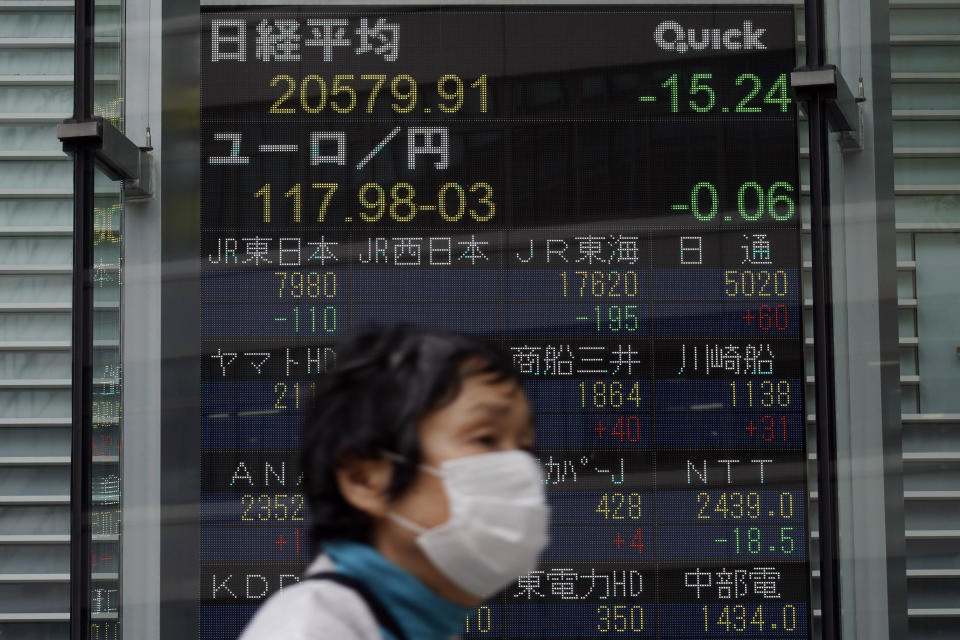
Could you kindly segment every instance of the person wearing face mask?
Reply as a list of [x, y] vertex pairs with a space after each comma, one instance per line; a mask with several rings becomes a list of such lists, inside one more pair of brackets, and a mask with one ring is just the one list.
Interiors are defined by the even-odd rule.
[[247, 626], [239, 640], [443, 640], [455, 636], [472, 610], [537, 565], [539, 555], [548, 543], [548, 511], [539, 464], [532, 454], [534, 435], [531, 409], [509, 357], [479, 338], [408, 326], [365, 332], [337, 348], [337, 367], [318, 381], [315, 405], [304, 421], [300, 461], [303, 489], [310, 508], [311, 538], [317, 554], [298, 584], [288, 586], [268, 599]]

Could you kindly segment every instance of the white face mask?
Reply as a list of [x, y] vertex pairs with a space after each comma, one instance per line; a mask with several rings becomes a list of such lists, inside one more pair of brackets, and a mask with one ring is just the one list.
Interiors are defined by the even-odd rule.
[[427, 529], [395, 513], [387, 515], [401, 525], [418, 533], [417, 544], [438, 570], [459, 587], [480, 598], [486, 599], [502, 589], [519, 576], [535, 569], [539, 555], [548, 543], [549, 509], [545, 502], [544, 485], [539, 465], [530, 453], [515, 450], [476, 455], [447, 461], [438, 468], [421, 465], [424, 470], [441, 478], [449, 501], [450, 519], [442, 525]]

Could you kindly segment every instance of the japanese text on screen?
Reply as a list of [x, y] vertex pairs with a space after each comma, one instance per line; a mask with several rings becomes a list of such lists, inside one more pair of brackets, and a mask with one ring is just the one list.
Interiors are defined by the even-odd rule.
[[539, 455], [553, 512], [552, 539], [540, 566], [463, 621], [468, 638], [810, 638], [810, 617], [798, 166], [795, 108], [786, 85], [795, 61], [792, 7], [620, 7], [591, 8], [291, 7], [205, 10], [202, 36], [201, 415], [200, 638], [235, 637], [264, 598], [297, 581], [308, 560], [305, 506], [293, 464], [301, 410], [310, 402], [314, 378], [336, 363], [335, 340], [367, 325], [411, 322], [482, 334], [503, 344], [522, 374], [537, 417]]

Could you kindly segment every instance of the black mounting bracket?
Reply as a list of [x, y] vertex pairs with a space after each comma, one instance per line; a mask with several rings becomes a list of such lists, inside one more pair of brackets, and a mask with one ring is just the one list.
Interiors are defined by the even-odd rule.
[[71, 154], [82, 148], [93, 150], [97, 164], [110, 179], [124, 182], [124, 195], [130, 198], [146, 198], [152, 196], [151, 164], [152, 160], [151, 147], [139, 147], [108, 121], [101, 117], [95, 117], [84, 121], [67, 120], [57, 125], [57, 137], [62, 142], [64, 151]]
[[824, 101], [827, 124], [832, 131], [840, 133], [840, 145], [845, 150], [862, 150], [862, 115], [859, 105], [863, 99], [855, 97], [835, 65], [824, 65], [816, 68], [801, 67], [793, 71], [790, 76], [791, 88], [803, 111], [807, 114], [807, 104], [818, 99]]

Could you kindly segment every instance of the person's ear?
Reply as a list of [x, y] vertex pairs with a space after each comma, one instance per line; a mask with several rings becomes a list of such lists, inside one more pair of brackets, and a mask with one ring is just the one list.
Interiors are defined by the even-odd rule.
[[351, 457], [341, 461], [334, 474], [341, 494], [349, 505], [370, 516], [377, 518], [385, 517], [389, 509], [390, 498], [388, 491], [393, 475], [393, 463], [383, 458], [373, 459]]

